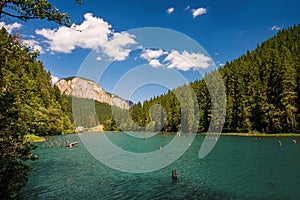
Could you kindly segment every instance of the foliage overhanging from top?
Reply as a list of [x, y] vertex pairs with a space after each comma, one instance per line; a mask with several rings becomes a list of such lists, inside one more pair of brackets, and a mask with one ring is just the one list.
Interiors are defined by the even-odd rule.
[[[46, 0], [0, 0], [0, 17], [4, 16], [4, 15], [15, 18], [25, 21], [32, 19], [45, 19], [49, 21], [53, 21], [59, 24], [67, 26], [71, 26], [73, 24], [72, 23], [68, 14], [60, 12], [56, 7], [51, 4]], [[82, 0], [74, 0], [77, 4], [82, 4]]]

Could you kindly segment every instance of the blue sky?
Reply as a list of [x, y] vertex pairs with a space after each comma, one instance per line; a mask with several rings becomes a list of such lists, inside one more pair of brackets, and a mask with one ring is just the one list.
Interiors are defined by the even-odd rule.
[[[99, 0], [89, 1], [85, 0], [83, 5], [77, 5], [71, 0], [64, 1], [56, 0], [49, 1], [63, 12], [67, 12], [86, 34], [79, 34], [73, 33], [69, 36], [65, 36], [68, 31], [54, 23], [41, 20], [33, 20], [25, 23], [5, 17], [0, 20], [7, 26], [11, 25], [10, 29], [19, 28], [25, 43], [36, 46], [42, 52], [39, 58], [55, 77], [61, 78], [76, 75], [82, 63], [88, 63], [87, 56], [94, 61], [98, 60], [95, 65], [104, 65], [114, 60], [106, 71], [95, 69], [99, 73], [103, 73], [100, 79], [98, 78], [87, 77], [98, 81], [105, 90], [112, 93], [118, 91], [114, 89], [119, 80], [138, 65], [149, 64], [145, 66], [147, 74], [130, 75], [145, 77], [153, 72], [147, 71], [149, 67], [158, 76], [166, 71], [171, 73], [167, 78], [173, 82], [169, 85], [163, 85], [158, 82], [147, 84], [143, 87], [137, 86], [136, 90], [132, 89], [130, 99], [136, 101], [146, 99], [186, 82], [201, 78], [197, 70], [209, 70], [214, 68], [213, 66], [206, 68], [205, 65], [209, 63], [217, 67], [240, 56], [248, 50], [253, 50], [260, 43], [276, 34], [280, 29], [289, 27], [300, 22], [300, 15], [299, 10], [300, 2], [296, 0], [275, 0], [271, 1], [263, 0], [176, 0], [153, 0], [149, 1], [135, 0]], [[178, 40], [175, 32], [169, 48], [160, 50], [159, 44], [152, 49], [148, 49], [142, 44], [138, 44], [138, 33], [127, 31], [143, 27], [159, 27], [179, 32]], [[188, 45], [187, 49], [176, 49], [176, 44], [184, 44], [183, 34], [201, 45], [206, 50], [194, 49]], [[199, 60], [190, 60], [195, 66], [186, 67], [187, 63], [179, 62], [176, 55], [187, 60], [196, 58]], [[172, 71], [176, 71], [183, 75], [184, 81], [174, 81]], [[99, 29], [88, 26], [90, 32], [83, 30], [86, 26], [85, 22], [90, 24], [99, 25]], [[125, 86], [123, 92], [117, 92], [122, 98], [128, 98]], [[169, 33], [165, 32], [166, 37], [158, 39], [164, 44], [169, 38]], [[100, 37], [93, 40], [88, 40], [89, 36], [94, 37], [97, 30]], [[91, 50], [95, 50], [95, 59], [91, 57]], [[102, 45], [96, 46], [92, 41], [96, 41]], [[23, 26], [11, 26], [16, 22]], [[213, 62], [206, 60], [210, 55]], [[131, 48], [136, 50], [128, 53]], [[91, 68], [91, 75], [95, 74]], [[161, 80], [166, 79], [161, 75]], [[88, 66], [96, 68], [100, 66]]]

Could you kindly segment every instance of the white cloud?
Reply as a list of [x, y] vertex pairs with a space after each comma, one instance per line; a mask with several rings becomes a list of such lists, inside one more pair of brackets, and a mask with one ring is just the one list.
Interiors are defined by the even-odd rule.
[[27, 40], [23, 40], [23, 44], [28, 47], [32, 48], [33, 51], [37, 51], [41, 54], [45, 53], [44, 52], [41, 46], [40, 46], [38, 41], [31, 39]]
[[22, 27], [22, 26], [21, 24], [16, 22], [12, 24], [5, 24], [4, 22], [0, 22], [0, 29], [3, 27], [6, 29], [9, 34], [11, 34], [13, 30], [14, 31], [16, 29], [18, 29]]
[[226, 65], [225, 64], [220, 62], [221, 61], [217, 61], [217, 64], [220, 66], [218, 67], [222, 67]]
[[185, 11], [188, 11], [190, 8], [189, 4], [185, 9]]
[[72, 28], [62, 27], [53, 30], [47, 29], [36, 30], [36, 34], [41, 35], [48, 39], [49, 46], [50, 50], [55, 52], [70, 53], [77, 47], [88, 49], [98, 50], [102, 50], [105, 54], [111, 58], [118, 60], [124, 60], [128, 56], [130, 51], [127, 47], [136, 43], [133, 36], [126, 32], [117, 33], [112, 30], [112, 26], [105, 21], [101, 18], [95, 17], [90, 13], [86, 13], [84, 16], [84, 20], [82, 24], [78, 25], [73, 25]]
[[272, 26], [271, 30], [273, 30], [278, 31], [282, 29], [281, 27], [275, 25], [273, 26]]
[[166, 12], [168, 14], [170, 14], [174, 12], [175, 11], [174, 7], [171, 7], [167, 9]]
[[162, 50], [161, 49], [157, 50], [146, 49], [146, 51], [145, 49], [141, 55], [141, 58], [143, 58], [149, 61], [153, 59], [159, 58], [161, 56], [165, 54], [167, 54], [167, 52], [165, 52]]
[[99, 55], [96, 59], [97, 61], [101, 61], [102, 59]]
[[119, 61], [124, 60], [127, 58], [130, 52], [130, 49], [126, 49], [126, 47], [130, 46], [132, 44], [136, 44], [136, 41], [134, 40], [134, 36], [126, 32], [123, 32], [119, 33], [113, 33], [113, 38], [106, 41], [100, 46], [105, 54]]
[[153, 67], [155, 68], [163, 66], [162, 62], [161, 64], [160, 61], [157, 59], [153, 59], [149, 61], [149, 64]]
[[201, 7], [197, 9], [192, 9], [192, 13], [193, 17], [194, 18], [201, 15], [206, 14], [207, 10], [208, 9], [204, 8]]
[[55, 76], [53, 76], [51, 75], [52, 82], [53, 86], [57, 81], [58, 83], [59, 78]]
[[[171, 69], [176, 69], [184, 71], [187, 71], [192, 69], [207, 68], [213, 65], [213, 62], [211, 58], [201, 53], [191, 53], [187, 51], [180, 52], [176, 50], [172, 50], [171, 52], [164, 51], [160, 49], [157, 50], [145, 49], [144, 48], [143, 52], [140, 57], [147, 60], [149, 64], [153, 67], [165, 67]], [[163, 59], [162, 57], [163, 55], [167, 56]]]
[[201, 53], [190, 53], [186, 51], [180, 52], [176, 50], [172, 50], [169, 54], [164, 60], [164, 62], [168, 62], [167, 64], [167, 68], [172, 69], [179, 69], [177, 70], [187, 71], [191, 69], [195, 69], [202, 68], [204, 69], [210, 67], [208, 66], [212, 66], [213, 62], [211, 58]]
[[161, 57], [163, 55], [168, 54], [168, 52], [166, 52], [160, 49], [157, 50], [145, 49], [144, 48], [143, 52], [140, 57], [147, 60], [151, 66], [156, 68], [159, 67], [163, 66], [162, 62], [161, 64], [160, 62], [157, 58]]

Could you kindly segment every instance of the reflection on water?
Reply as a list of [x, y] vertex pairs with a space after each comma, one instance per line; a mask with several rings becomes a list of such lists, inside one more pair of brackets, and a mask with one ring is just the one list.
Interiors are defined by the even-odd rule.
[[[198, 155], [203, 136], [197, 135], [187, 152], [179, 159], [167, 167], [155, 172], [140, 174], [123, 173], [109, 168], [100, 163], [89, 154], [80, 141], [78, 145], [72, 148], [65, 148], [65, 143], [81, 140], [75, 135], [48, 137], [46, 143], [40, 143], [34, 153], [39, 156], [40, 160], [30, 163], [33, 169], [27, 184], [22, 191], [22, 199], [154, 199], [299, 199], [300, 195], [300, 142], [293, 144], [293, 138], [280, 138], [282, 146], [278, 145], [278, 138], [225, 137], [221, 137], [212, 152], [203, 159], [199, 159]], [[173, 135], [167, 136], [160, 134], [146, 140], [138, 138], [133, 138], [121, 133], [111, 133], [110, 140], [124, 149], [135, 152], [147, 152], [156, 150], [165, 145], [172, 139]], [[175, 167], [178, 173], [178, 181], [172, 181], [171, 173]]]

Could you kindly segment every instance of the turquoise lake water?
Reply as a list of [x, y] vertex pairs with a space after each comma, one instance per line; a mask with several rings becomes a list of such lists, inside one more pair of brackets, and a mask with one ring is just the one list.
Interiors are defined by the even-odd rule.
[[[157, 171], [137, 174], [121, 172], [110, 168], [95, 159], [85, 148], [78, 135], [69, 135], [48, 137], [46, 143], [38, 143], [34, 154], [39, 156], [39, 160], [30, 163], [32, 170], [26, 185], [22, 190], [22, 199], [279, 199], [300, 199], [300, 139], [296, 145], [292, 143], [293, 138], [263, 137], [259, 138], [251, 137], [221, 136], [213, 149], [205, 158], [200, 159], [198, 155], [204, 136], [198, 134], [188, 150], [177, 160], [170, 165]], [[147, 152], [154, 151], [166, 145], [173, 139], [174, 135], [167, 136], [159, 134], [145, 140], [129, 136], [123, 133], [108, 133], [108, 137], [114, 143], [125, 150], [136, 152]], [[64, 142], [80, 141], [78, 145], [72, 148], [63, 147]], [[172, 181], [171, 172], [173, 168], [177, 168], [178, 176], [178, 181]], [[88, 133], [90, 137], [104, 133]], [[278, 146], [278, 140], [282, 140], [282, 146]]]

